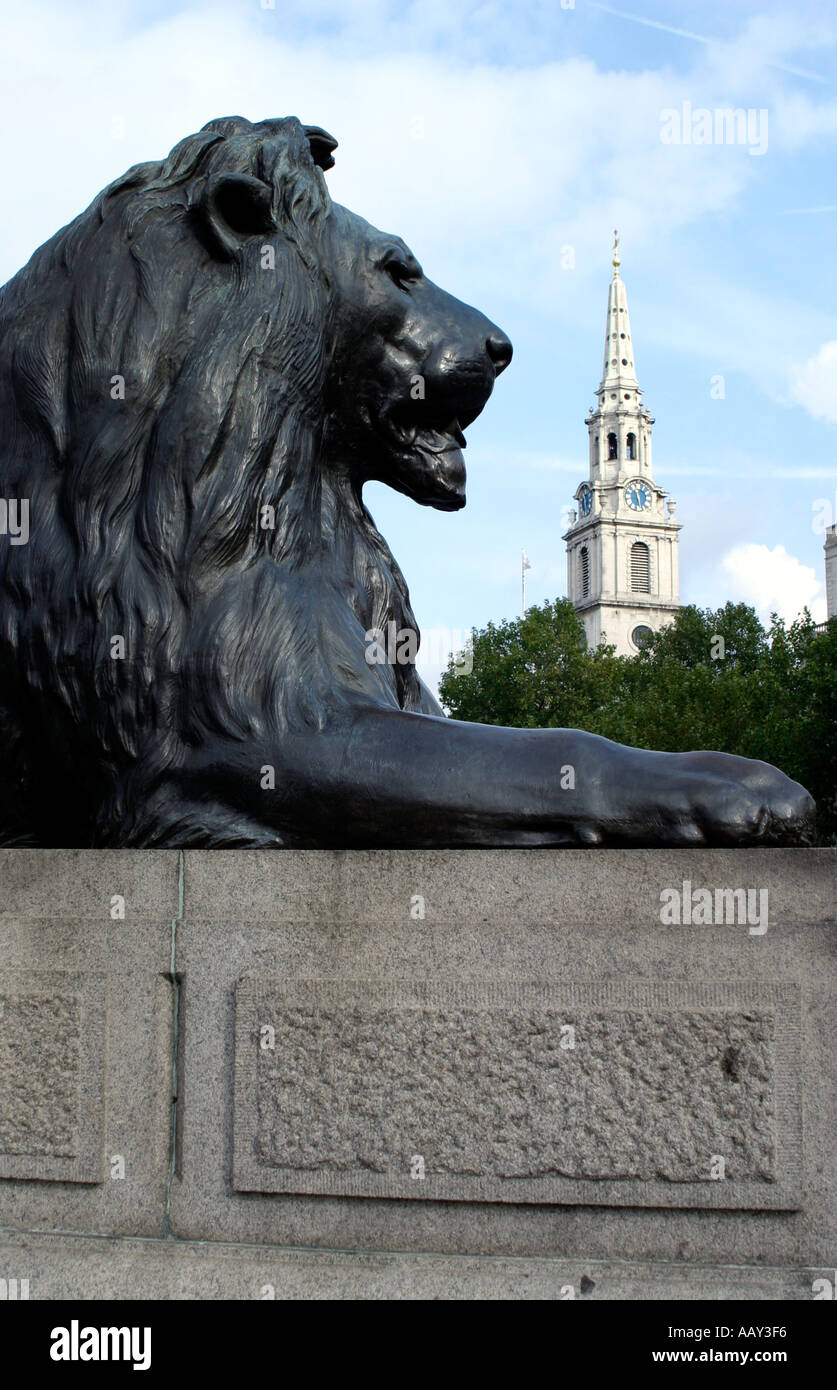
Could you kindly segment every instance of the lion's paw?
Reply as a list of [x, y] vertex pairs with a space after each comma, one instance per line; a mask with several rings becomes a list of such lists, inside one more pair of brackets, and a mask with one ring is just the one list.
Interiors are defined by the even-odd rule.
[[680, 788], [681, 795], [685, 792], [689, 805], [685, 815], [673, 827], [676, 844], [761, 846], [807, 842], [813, 839], [815, 806], [812, 798], [803, 787], [769, 764], [718, 753], [679, 755], [684, 761], [680, 769], [685, 776]]

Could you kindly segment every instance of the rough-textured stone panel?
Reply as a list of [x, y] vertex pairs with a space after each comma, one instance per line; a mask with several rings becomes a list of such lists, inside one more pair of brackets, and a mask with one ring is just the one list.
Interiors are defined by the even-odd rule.
[[77, 1155], [80, 1090], [80, 1053], [81, 1008], [78, 997], [70, 995], [22, 996], [0, 991], [0, 1152], [10, 1155], [47, 1155], [73, 1158]]
[[0, 1178], [48, 1179], [87, 1183], [101, 1181], [103, 1047], [102, 981], [94, 976], [85, 978], [45, 973], [35, 985], [10, 972], [0, 977]]
[[401, 1000], [392, 999], [393, 986], [369, 985], [365, 998], [333, 986], [301, 983], [294, 999], [291, 986], [243, 981], [239, 986], [238, 1079], [236, 1098], [236, 1185], [244, 1190], [391, 1192], [402, 1196], [520, 1201], [566, 1201], [562, 1188], [600, 1188], [604, 1197], [642, 1201], [642, 1188], [664, 1194], [666, 1205], [693, 1204], [695, 1188], [707, 1193], [701, 1204], [736, 1204], [773, 1205], [769, 1192], [777, 1180], [775, 1013], [769, 1008], [702, 1007], [624, 1007], [628, 997], [601, 999], [554, 999], [537, 987], [482, 991], [448, 989], [422, 1001], [420, 987], [404, 986]]
[[258, 1154], [261, 1162], [280, 1167], [397, 1173], [419, 1152], [429, 1172], [512, 1178], [548, 1176], [698, 1181], [707, 1178], [710, 1154], [727, 1153], [727, 1176], [762, 1181], [774, 1178], [771, 1018], [728, 1013], [587, 1014], [540, 1011], [296, 1008], [276, 1013], [275, 1048], [258, 1052]]

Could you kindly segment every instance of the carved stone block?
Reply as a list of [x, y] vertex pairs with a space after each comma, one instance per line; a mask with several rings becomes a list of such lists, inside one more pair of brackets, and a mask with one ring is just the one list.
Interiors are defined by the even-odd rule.
[[449, 984], [270, 980], [248, 976], [237, 988], [234, 1186], [240, 1191], [330, 1193], [451, 1200], [699, 1207], [788, 1208], [798, 1204], [799, 1100], [791, 1081], [799, 1025], [796, 989], [772, 986]]
[[101, 976], [40, 975], [37, 986], [17, 971], [0, 974], [0, 1177], [60, 1180], [81, 1183], [102, 1182], [104, 1020]]

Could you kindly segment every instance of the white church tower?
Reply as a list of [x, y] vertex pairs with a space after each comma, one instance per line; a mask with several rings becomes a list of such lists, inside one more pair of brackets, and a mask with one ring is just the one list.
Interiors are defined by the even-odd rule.
[[679, 524], [674, 520], [675, 502], [653, 481], [651, 432], [654, 420], [643, 402], [636, 375], [626, 292], [619, 270], [618, 237], [615, 233], [613, 260], [614, 273], [609, 292], [603, 377], [597, 394], [597, 404], [585, 420], [589, 434], [589, 476], [574, 493], [578, 505], [567, 533], [568, 594], [584, 624], [588, 647], [607, 640], [620, 655], [635, 655], [644, 638], [672, 621], [679, 608], [678, 555]]
[[826, 593], [827, 618], [837, 617], [837, 525], [833, 525], [826, 531], [825, 549]]

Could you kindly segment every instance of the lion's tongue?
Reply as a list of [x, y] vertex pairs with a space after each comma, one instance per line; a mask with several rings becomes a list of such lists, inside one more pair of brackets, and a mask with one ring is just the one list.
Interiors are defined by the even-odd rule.
[[422, 448], [433, 453], [440, 453], [466, 447], [466, 440], [456, 420], [454, 420], [442, 430], [433, 429], [424, 431], [419, 436]]

